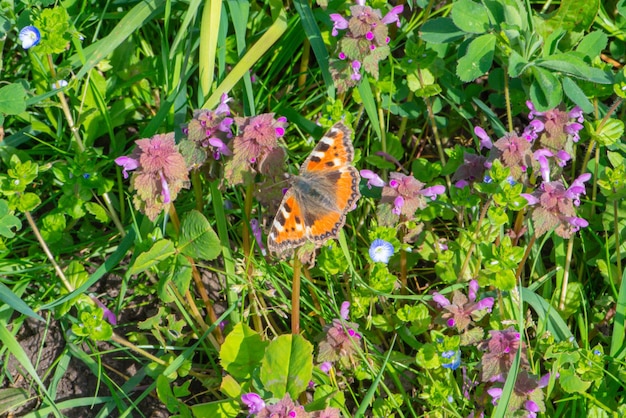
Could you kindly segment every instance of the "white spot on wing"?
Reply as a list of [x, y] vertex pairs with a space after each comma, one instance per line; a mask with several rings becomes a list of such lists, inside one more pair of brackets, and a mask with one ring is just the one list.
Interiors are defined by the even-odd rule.
[[[273, 222], [273, 227], [280, 232], [282, 232], [284, 229], [283, 225], [276, 221]], [[275, 234], [271, 234], [272, 237]], [[273, 238], [275, 238], [274, 236]]]
[[326, 155], [325, 154], [324, 152], [315, 151], [311, 152], [311, 154], [312, 157], [322, 158]]
[[[328, 137], [324, 137], [322, 138], [321, 138], [320, 142], [322, 142], [330, 146], [332, 146], [334, 143], [334, 138]], [[333, 130], [330, 131], [333, 132]]]

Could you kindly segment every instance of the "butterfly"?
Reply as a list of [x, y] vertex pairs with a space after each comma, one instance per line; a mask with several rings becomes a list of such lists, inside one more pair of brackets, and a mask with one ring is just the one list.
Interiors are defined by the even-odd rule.
[[269, 251], [279, 255], [289, 253], [309, 240], [319, 247], [330, 238], [337, 238], [341, 229], [344, 225], [346, 213], [351, 210], [360, 197], [359, 188], [360, 176], [358, 170], [352, 165], [354, 150], [351, 140], [351, 130], [341, 122], [337, 122], [322, 138], [300, 168], [299, 174], [291, 179], [291, 186], [285, 194], [272, 224], [268, 240]]

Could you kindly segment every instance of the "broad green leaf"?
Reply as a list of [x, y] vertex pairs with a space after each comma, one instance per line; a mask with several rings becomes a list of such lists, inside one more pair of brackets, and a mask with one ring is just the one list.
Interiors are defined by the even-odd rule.
[[595, 128], [591, 134], [592, 138], [597, 141], [600, 145], [605, 146], [612, 145], [619, 141], [622, 136], [624, 132], [624, 122], [620, 120], [616, 119], [610, 118], [604, 124], [599, 132], [597, 131], [600, 125], [601, 121], [595, 121], [593, 124]]
[[154, 244], [149, 250], [139, 255], [132, 265], [129, 270], [129, 274], [137, 274], [146, 270], [154, 266], [175, 254], [175, 249], [173, 243], [166, 239], [161, 239]]
[[600, 0], [562, 0], [558, 9], [550, 18], [545, 21], [545, 25], [549, 28], [561, 28], [569, 32], [578, 31], [585, 31], [589, 29], [595, 18], [598, 12], [600, 4]]
[[26, 90], [20, 83], [13, 83], [0, 88], [0, 114], [4, 114], [13, 115], [21, 113], [26, 110], [26, 104], [25, 100], [26, 96]]
[[190, 262], [188, 258], [182, 254], [178, 254], [174, 259], [170, 266], [169, 275], [171, 280], [177, 288], [180, 293], [183, 294], [188, 290], [192, 277], [192, 267]]
[[563, 390], [567, 393], [585, 393], [590, 386], [592, 382], [587, 382], [582, 380], [575, 372], [572, 368], [564, 368], [560, 370], [559, 384]]
[[454, 24], [459, 28], [467, 32], [476, 34], [485, 33], [489, 28], [489, 15], [487, 9], [482, 4], [469, 0], [460, 0], [455, 2], [451, 13]]
[[600, 55], [606, 47], [608, 40], [607, 36], [603, 31], [596, 30], [586, 35], [576, 47], [576, 52], [582, 53], [588, 58], [592, 59]]
[[93, 202], [85, 202], [85, 209], [90, 213], [100, 222], [105, 223], [109, 221], [109, 217], [106, 211], [100, 204]]
[[562, 102], [562, 89], [561, 84], [556, 76], [552, 72], [540, 67], [533, 66], [531, 69], [536, 79], [532, 83], [530, 89], [530, 97], [539, 112], [555, 108]]
[[569, 77], [563, 77], [562, 83], [565, 94], [569, 99], [577, 105], [586, 113], [591, 113], [594, 109], [593, 105], [581, 88]]
[[21, 229], [22, 225], [20, 219], [16, 217], [10, 213], [8, 204], [6, 200], [0, 199], [0, 235], [1, 235], [7, 238], [12, 238], [16, 235], [12, 230], [12, 228]]
[[220, 359], [222, 365], [227, 372], [240, 381], [247, 380], [251, 377], [253, 373], [260, 365], [267, 347], [268, 343], [262, 340], [261, 336], [244, 323], [238, 323], [228, 335], [220, 349]]
[[458, 77], [464, 82], [469, 82], [474, 80], [487, 72], [491, 67], [493, 61], [494, 51], [496, 43], [496, 35], [489, 33], [480, 36], [471, 41], [465, 55], [459, 59], [456, 72]]
[[292, 399], [297, 399], [302, 392], [306, 389], [312, 376], [313, 358], [313, 347], [311, 343], [306, 340], [301, 335], [283, 335], [278, 337], [268, 345], [262, 361], [260, 373], [260, 378], [263, 383], [265, 388], [271, 391], [276, 398], [281, 398], [288, 392]]
[[456, 26], [451, 18], [445, 17], [428, 20], [420, 27], [420, 37], [423, 41], [438, 44], [449, 43], [461, 38], [466, 34]]
[[613, 82], [612, 76], [605, 72], [597, 68], [592, 67], [581, 58], [572, 53], [567, 54], [555, 54], [545, 58], [535, 61], [536, 65], [555, 71], [560, 72], [591, 82], [602, 84], [612, 84]]
[[40, 205], [41, 200], [37, 194], [29, 192], [19, 195], [19, 199], [17, 199], [17, 205], [16, 207], [18, 211], [23, 212], [28, 212], [32, 211]]
[[181, 234], [177, 248], [183, 254], [196, 259], [201, 259], [206, 261], [215, 259], [219, 254], [221, 250], [219, 239], [211, 227], [207, 219], [198, 211], [192, 209], [183, 220], [181, 226]]
[[230, 400], [217, 401], [193, 405], [190, 408], [195, 418], [213, 417], [226, 418], [235, 417], [239, 416], [240, 408], [240, 404], [238, 400]]

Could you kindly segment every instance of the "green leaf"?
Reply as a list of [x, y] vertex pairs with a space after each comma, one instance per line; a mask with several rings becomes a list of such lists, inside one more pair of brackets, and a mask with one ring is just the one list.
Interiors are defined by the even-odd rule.
[[563, 54], [555, 54], [548, 57], [535, 61], [536, 65], [555, 71], [560, 72], [591, 82], [601, 84], [613, 84], [613, 77], [600, 69], [592, 67], [581, 58], [572, 53]]
[[530, 87], [530, 97], [539, 112], [555, 108], [562, 102], [562, 89], [561, 84], [556, 76], [552, 72], [540, 67], [533, 66], [531, 69], [535, 77], [535, 78]]
[[587, 382], [582, 380], [575, 372], [572, 368], [564, 368], [560, 370], [559, 384], [563, 390], [567, 393], [585, 393], [590, 386], [591, 386], [591, 382]]
[[171, 263], [169, 272], [169, 276], [171, 280], [177, 288], [180, 293], [183, 294], [188, 290], [192, 277], [192, 267], [190, 262], [188, 258], [182, 254], [178, 254], [174, 259], [174, 262]]
[[21, 229], [22, 225], [20, 219], [16, 217], [10, 213], [8, 204], [6, 200], [0, 199], [0, 235], [1, 235], [7, 238], [12, 238], [16, 235], [12, 230], [12, 228]]
[[240, 401], [228, 399], [227, 400], [217, 401], [199, 404], [194, 405], [190, 407], [194, 417], [199, 418], [208, 417], [231, 418], [239, 417], [240, 407]]
[[600, 55], [606, 47], [608, 40], [607, 36], [603, 31], [596, 30], [586, 35], [581, 41], [576, 48], [576, 52], [584, 54], [587, 58], [592, 59]]
[[490, 69], [492, 64], [496, 42], [496, 35], [489, 33], [480, 36], [471, 41], [468, 47], [466, 54], [458, 60], [456, 75], [464, 82], [469, 82], [474, 80], [484, 74]]
[[20, 297], [15, 294], [12, 290], [2, 283], [0, 283], [0, 301], [17, 311], [32, 318], [44, 321], [44, 319], [32, 310]]
[[594, 109], [593, 105], [584, 92], [571, 78], [567, 77], [563, 77], [562, 81], [563, 89], [567, 97], [573, 102], [577, 105], [586, 113], [591, 113]]
[[624, 122], [621, 120], [612, 118], [608, 119], [599, 132], [597, 130], [600, 125], [602, 121], [598, 121], [594, 122], [596, 129], [592, 136], [600, 145], [608, 146], [616, 143], [621, 138], [624, 133]]
[[21, 405], [25, 404], [29, 398], [29, 392], [24, 389], [20, 388], [5, 388], [0, 390], [0, 414], [8, 414], [9, 410], [16, 409]]
[[427, 20], [420, 29], [420, 37], [423, 41], [438, 44], [449, 43], [461, 38], [466, 34], [456, 26], [451, 18], [444, 17], [430, 20]]
[[26, 109], [26, 104], [25, 100], [26, 96], [26, 91], [22, 84], [17, 83], [13, 83], [0, 88], [0, 114], [15, 115], [24, 112]]
[[457, 27], [466, 32], [479, 34], [486, 32], [489, 28], [489, 15], [487, 9], [482, 4], [469, 0], [460, 0], [455, 2], [451, 13], [453, 22]]
[[220, 358], [223, 368], [232, 376], [241, 381], [250, 379], [253, 373], [260, 365], [267, 347], [268, 343], [262, 340], [261, 336], [244, 323], [238, 323], [228, 335], [220, 349]]
[[28, 212], [32, 211], [40, 205], [41, 199], [34, 193], [28, 192], [19, 196], [19, 198], [16, 203], [17, 203], [16, 209], [21, 212]]
[[219, 239], [206, 218], [201, 213], [196, 210], [191, 210], [183, 220], [181, 226], [181, 234], [177, 248], [183, 254], [195, 259], [201, 259], [206, 261], [215, 259], [220, 253], [221, 249]]
[[550, 28], [561, 28], [569, 32], [580, 31], [587, 31], [592, 24], [598, 12], [600, 4], [600, 0], [562, 0], [558, 9], [549, 19], [545, 21], [546, 26]]
[[69, 16], [66, 10], [61, 6], [44, 9], [33, 23], [41, 31], [41, 40], [40, 44], [36, 46], [38, 52], [43, 55], [52, 54], [58, 54], [65, 51], [72, 37], [73, 33]]
[[154, 266], [175, 254], [175, 249], [173, 243], [166, 239], [161, 239], [154, 244], [149, 250], [139, 255], [133, 263], [129, 270], [129, 274], [137, 274], [146, 270]]
[[93, 202], [86, 202], [84, 206], [87, 211], [93, 215], [98, 221], [102, 223], [106, 223], [109, 221], [109, 217], [106, 211], [100, 204]]
[[297, 399], [302, 392], [306, 389], [312, 376], [313, 359], [312, 352], [314, 346], [297, 333], [296, 335], [283, 335], [278, 337], [268, 345], [262, 361], [260, 373], [260, 378], [263, 383], [265, 388], [271, 391], [276, 398], [281, 398], [288, 392], [292, 399]]

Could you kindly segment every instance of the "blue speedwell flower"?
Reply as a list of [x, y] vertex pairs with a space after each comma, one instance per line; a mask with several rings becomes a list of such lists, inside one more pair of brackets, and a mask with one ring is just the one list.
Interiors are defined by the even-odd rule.
[[28, 49], [32, 47], [37, 45], [40, 41], [41, 37], [39, 30], [34, 26], [27, 26], [20, 30], [19, 35], [19, 39], [24, 49]]
[[369, 251], [370, 258], [375, 262], [381, 262], [387, 264], [394, 252], [394, 248], [392, 244], [384, 240], [380, 239], [375, 239], [371, 244]]

